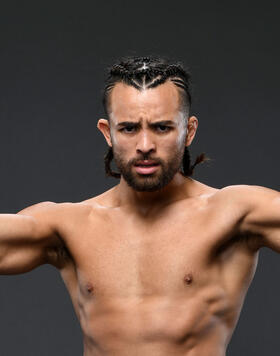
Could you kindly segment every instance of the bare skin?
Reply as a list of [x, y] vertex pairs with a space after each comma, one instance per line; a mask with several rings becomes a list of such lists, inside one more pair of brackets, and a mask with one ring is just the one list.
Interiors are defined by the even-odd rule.
[[[69, 292], [84, 335], [84, 356], [134, 356], [138, 355], [169, 356], [224, 356], [243, 304], [246, 293], [255, 272], [260, 247], [266, 246], [280, 252], [280, 193], [264, 187], [238, 185], [215, 189], [190, 178], [183, 177], [178, 171], [169, 184], [159, 191], [151, 192], [138, 192], [132, 189], [122, 177], [118, 185], [98, 196], [79, 203], [61, 203], [43, 202], [27, 208], [16, 214], [0, 214], [0, 274], [11, 274], [27, 272], [44, 263], [52, 264], [59, 270]], [[121, 85], [113, 89], [111, 133], [107, 120], [100, 119], [98, 125], [109, 145], [114, 144], [117, 152], [127, 161], [133, 158], [141, 158], [141, 153], [151, 152], [151, 156], [167, 160], [172, 151], [181, 144], [179, 138], [178, 98], [173, 84], [165, 83], [159, 87], [139, 93], [136, 89]], [[174, 120], [174, 128], [166, 134], [156, 132], [147, 123], [157, 121], [159, 116]], [[117, 131], [117, 124], [124, 118], [141, 123], [140, 129], [132, 134]], [[197, 128], [197, 118], [191, 117], [188, 122], [185, 144], [190, 145]], [[135, 174], [135, 179], [146, 179]]]

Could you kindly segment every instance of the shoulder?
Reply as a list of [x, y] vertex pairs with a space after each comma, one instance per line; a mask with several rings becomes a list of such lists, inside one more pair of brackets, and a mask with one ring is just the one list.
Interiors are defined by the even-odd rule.
[[274, 198], [279, 199], [280, 195], [278, 191], [268, 188], [262, 186], [241, 184], [239, 185], [231, 185], [223, 187], [219, 189], [207, 187], [201, 196], [207, 198], [208, 203], [216, 205], [216, 204], [220, 204], [226, 207], [238, 206], [240, 209], [249, 210], [257, 204], [268, 202], [274, 199]]
[[249, 208], [259, 201], [263, 201], [268, 200], [279, 197], [280, 193], [277, 191], [266, 187], [254, 185], [232, 185], [221, 188], [217, 193], [218, 197], [227, 201], [237, 202], [237, 203], [246, 205]]
[[89, 216], [93, 208], [93, 204], [86, 203], [82, 202], [72, 203], [74, 202], [66, 202], [58, 203], [50, 201], [44, 201], [32, 205], [25, 208], [18, 212], [17, 214], [21, 215], [28, 216], [35, 218], [37, 222], [44, 223], [51, 225], [61, 225], [66, 219], [68, 222], [75, 222], [83, 217]]
[[223, 211], [230, 211], [234, 216], [238, 217], [239, 221], [247, 221], [249, 217], [256, 215], [265, 215], [265, 212], [268, 212], [276, 203], [279, 207], [280, 199], [280, 193], [275, 190], [261, 186], [253, 185], [230, 185], [232, 186], [227, 186], [220, 189], [212, 195], [211, 200], [220, 206]]
[[47, 214], [68, 212], [81, 211], [81, 210], [85, 211], [90, 209], [90, 204], [87, 204], [83, 202], [74, 203], [72, 202], [66, 202], [58, 203], [51, 201], [44, 201], [42, 202], [36, 203], [25, 208], [19, 211], [17, 214], [27, 215], [40, 214]]
[[74, 202], [64, 202], [44, 201], [36, 203], [25, 208], [19, 211], [17, 214], [33, 216], [45, 218], [57, 218], [59, 219], [63, 217], [73, 218], [75, 220], [82, 217], [82, 216], [87, 217], [93, 213], [98, 211], [107, 206], [111, 206], [111, 195], [113, 188], [99, 195], [92, 197], [82, 201]]

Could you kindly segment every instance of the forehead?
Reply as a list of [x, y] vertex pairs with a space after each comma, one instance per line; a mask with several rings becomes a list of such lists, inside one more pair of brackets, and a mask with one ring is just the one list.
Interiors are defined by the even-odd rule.
[[165, 83], [153, 88], [139, 90], [131, 86], [121, 82], [116, 84], [112, 90], [110, 101], [110, 108], [114, 117], [133, 117], [141, 115], [149, 115], [149, 117], [154, 116], [173, 115], [177, 113], [179, 108], [180, 97], [178, 92], [178, 88], [170, 81], [166, 81]]

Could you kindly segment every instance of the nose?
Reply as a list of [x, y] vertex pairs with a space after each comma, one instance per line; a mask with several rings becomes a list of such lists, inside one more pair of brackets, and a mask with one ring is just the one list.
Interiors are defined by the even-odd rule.
[[151, 134], [144, 130], [139, 134], [136, 149], [137, 153], [147, 154], [148, 153], [151, 151], [155, 151], [155, 147], [156, 148], [154, 140]]

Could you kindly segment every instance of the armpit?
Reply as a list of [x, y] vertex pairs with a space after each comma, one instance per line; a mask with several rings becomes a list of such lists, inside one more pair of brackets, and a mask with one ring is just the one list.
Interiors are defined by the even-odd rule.
[[260, 248], [264, 246], [264, 244], [263, 237], [259, 234], [250, 235], [248, 234], [249, 235], [245, 237], [247, 242], [248, 247], [250, 251], [255, 252], [259, 250]]
[[70, 262], [72, 262], [72, 258], [66, 246], [62, 245], [61, 246], [49, 248], [47, 251], [47, 260], [49, 264], [53, 265], [57, 268], [60, 269]]

